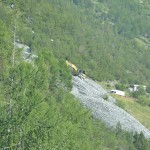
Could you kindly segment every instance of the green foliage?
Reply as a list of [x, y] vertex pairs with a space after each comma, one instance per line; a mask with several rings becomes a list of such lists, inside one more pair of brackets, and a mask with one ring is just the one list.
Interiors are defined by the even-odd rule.
[[131, 95], [135, 98], [137, 98], [141, 96], [146, 95], [146, 93], [143, 87], [139, 87], [137, 91], [131, 93]]
[[70, 91], [72, 87], [72, 83], [70, 82], [72, 78], [71, 73], [68, 66], [67, 68], [66, 66], [66, 62], [64, 60], [60, 60], [62, 61], [59, 61], [60, 71], [59, 69], [60, 81], [64, 83], [65, 83], [66, 89], [67, 87]]
[[122, 90], [122, 91], [126, 89], [126, 87], [122, 84], [117, 84], [115, 85], [116, 89], [121, 90]]
[[149, 84], [146, 88], [146, 92], [150, 94], [150, 86]]
[[[96, 7], [88, 0], [77, 1], [55, 0], [50, 1], [46, 0], [34, 2], [29, 0], [15, 1], [6, 0], [0, 2], [0, 15], [1, 19], [0, 24], [0, 115], [0, 149], [29, 149], [33, 150], [40, 149], [60, 149], [64, 150], [71, 149], [75, 150], [94, 149], [132, 149], [141, 148], [150, 149], [148, 142], [144, 137], [140, 138], [128, 133], [124, 132], [120, 129], [113, 131], [105, 127], [103, 123], [93, 118], [90, 111], [84, 108], [69, 92], [72, 86], [71, 79], [71, 75], [69, 69], [66, 65], [64, 59], [66, 56], [73, 62], [85, 70], [89, 75], [95, 79], [100, 80], [116, 79], [120, 80], [123, 78], [127, 82], [136, 76], [136, 80], [141, 78], [142, 81], [149, 80], [149, 70], [145, 69], [145, 62], [144, 57], [149, 58], [148, 52], [143, 52], [137, 47], [133, 41], [125, 38], [124, 35], [131, 37], [139, 32], [131, 33], [134, 11], [132, 11], [132, 18], [129, 22], [130, 27], [126, 28], [122, 23], [123, 18], [113, 9], [116, 3], [110, 0], [110, 4], [114, 4], [111, 9], [111, 13], [117, 15], [115, 20], [117, 24], [114, 29], [109, 23], [109, 20], [112, 16], [106, 12], [109, 5], [106, 1], [100, 1]], [[13, 33], [14, 29], [14, 17], [16, 13], [16, 35], [21, 42], [29, 45], [33, 53], [37, 53], [38, 57], [33, 63], [24, 62], [16, 49], [15, 53], [15, 65], [12, 67]], [[137, 12], [133, 5], [120, 1], [116, 1], [122, 5], [126, 4]], [[15, 5], [15, 9], [9, 8], [12, 1]], [[100, 7], [100, 16], [97, 15]], [[144, 76], [141, 72], [146, 73]], [[132, 141], [135, 137], [135, 142]], [[123, 11], [125, 14], [125, 7]], [[126, 61], [128, 57], [129, 61]], [[118, 19], [120, 16], [121, 20]]]
[[120, 108], [125, 109], [125, 106], [123, 102], [118, 100], [118, 102], [117, 100], [115, 104], [120, 107]]
[[[81, 69], [86, 70], [86, 74], [94, 79], [101, 81], [104, 80], [112, 80], [116, 79], [126, 83], [145, 82], [149, 80], [149, 73], [148, 66], [150, 58], [148, 48], [139, 46], [134, 38], [142, 36], [146, 36], [146, 40], [149, 40], [148, 25], [148, 16], [143, 17], [143, 12], [144, 14], [150, 9], [143, 10], [146, 3], [142, 7], [138, 2], [122, 1], [112, 1], [107, 2], [103, 1], [98, 1], [95, 3], [86, 0], [60, 1], [49, 1], [45, 0], [40, 2], [35, 3], [32, 1], [26, 0], [28, 1], [20, 1], [17, 8], [22, 12], [18, 14], [17, 20], [17, 34], [21, 42], [25, 43], [31, 47], [33, 51], [44, 50], [44, 48], [48, 49], [53, 52], [54, 56], [60, 60], [68, 57], [68, 59], [76, 64]], [[9, 6], [9, 1], [6, 2]]]
[[145, 105], [150, 106], [150, 99], [149, 95], [141, 95], [140, 97], [139, 95], [137, 102], [141, 104], [141, 105]]
[[140, 134], [135, 133], [134, 138], [134, 142], [133, 142], [137, 150], [145, 150], [148, 144], [146, 140], [145, 142], [144, 136], [141, 132]]
[[109, 97], [108, 94], [104, 94], [102, 97], [104, 100], [108, 100]]

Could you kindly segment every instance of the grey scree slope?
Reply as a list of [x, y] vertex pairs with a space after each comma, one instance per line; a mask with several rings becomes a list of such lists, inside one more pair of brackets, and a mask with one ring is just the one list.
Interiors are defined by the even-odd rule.
[[[141, 123], [132, 116], [122, 109], [114, 104], [114, 103], [107, 101], [102, 98], [104, 94], [108, 93], [100, 86], [100, 85], [93, 81], [87, 78], [83, 80], [78, 77], [73, 77], [73, 88], [71, 92], [72, 94], [82, 102], [84, 106], [90, 109], [91, 109], [92, 113], [93, 116], [103, 121], [107, 126], [115, 128], [118, 122], [121, 126], [123, 130], [132, 132], [136, 132], [138, 133], [143, 132], [144, 136], [148, 139], [150, 139], [150, 131], [144, 127]], [[110, 97], [109, 97], [109, 99], [114, 99]]]

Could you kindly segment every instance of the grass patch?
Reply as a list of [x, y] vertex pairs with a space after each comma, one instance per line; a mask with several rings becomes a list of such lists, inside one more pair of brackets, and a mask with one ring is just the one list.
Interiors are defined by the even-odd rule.
[[109, 97], [107, 94], [104, 94], [102, 97], [103, 99], [107, 101]]
[[138, 120], [146, 127], [150, 130], [150, 107], [146, 106], [143, 106], [136, 102], [135, 99], [128, 97], [123, 97], [115, 95], [111, 95], [117, 100], [117, 103], [121, 104], [126, 111]]
[[123, 102], [118, 100], [117, 99], [116, 104], [117, 106], [125, 110], [125, 107]]

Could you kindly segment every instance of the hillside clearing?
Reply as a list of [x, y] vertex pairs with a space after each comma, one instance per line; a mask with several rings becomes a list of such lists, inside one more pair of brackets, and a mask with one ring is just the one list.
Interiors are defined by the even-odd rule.
[[124, 108], [127, 112], [133, 116], [138, 120], [146, 127], [150, 130], [150, 107], [146, 106], [143, 106], [136, 102], [135, 101], [133, 98], [127, 97], [123, 97], [115, 95], [111, 95], [118, 101], [121, 102]]

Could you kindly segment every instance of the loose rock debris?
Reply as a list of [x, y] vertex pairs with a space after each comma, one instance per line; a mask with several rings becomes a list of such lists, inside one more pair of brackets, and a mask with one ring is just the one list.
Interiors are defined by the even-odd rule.
[[78, 77], [73, 77], [73, 88], [71, 92], [75, 97], [81, 101], [83, 105], [92, 111], [92, 115], [96, 118], [100, 119], [101, 120], [108, 126], [112, 128], [116, 128], [116, 126], [118, 123], [120, 124], [122, 129], [126, 131], [132, 132], [136, 132], [138, 133], [143, 132], [145, 138], [150, 139], [150, 131], [146, 128], [137, 120], [132, 116], [129, 114], [124, 110], [116, 105], [115, 106], [115, 101], [110, 95], [107, 101], [103, 99], [103, 95], [107, 94], [107, 91], [103, 89], [100, 85], [90, 79], [87, 78], [83, 80]]

